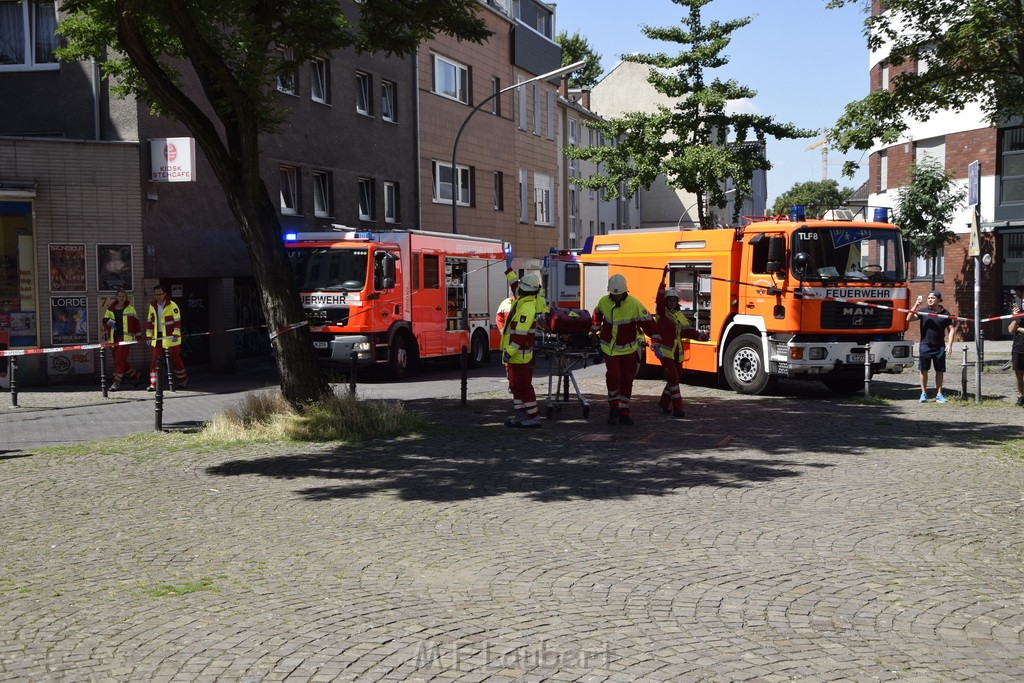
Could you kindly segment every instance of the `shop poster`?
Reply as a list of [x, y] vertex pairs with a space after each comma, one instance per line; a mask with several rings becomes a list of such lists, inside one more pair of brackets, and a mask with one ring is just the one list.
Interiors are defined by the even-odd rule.
[[86, 292], [86, 248], [85, 244], [48, 244], [50, 291], [54, 293], [61, 292]]

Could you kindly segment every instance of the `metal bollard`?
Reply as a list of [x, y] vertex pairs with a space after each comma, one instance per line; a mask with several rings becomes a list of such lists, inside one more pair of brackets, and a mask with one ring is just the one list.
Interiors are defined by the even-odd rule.
[[870, 398], [871, 370], [871, 364], [870, 341], [865, 345], [864, 368], [864, 394], [865, 398]]
[[358, 355], [356, 351], [352, 351], [350, 354], [350, 369], [349, 392], [354, 397], [356, 393], [357, 383], [357, 371], [358, 363], [357, 361]]
[[165, 356], [159, 355], [157, 360], [155, 394], [155, 432], [162, 432], [163, 396], [163, 390], [164, 386], [163, 375], [161, 364], [165, 362]]
[[10, 357], [9, 367], [10, 387], [9, 389], [11, 394], [12, 402], [12, 406], [18, 407], [18, 394], [16, 378], [17, 374], [17, 362], [16, 357]]
[[968, 344], [964, 343], [962, 347], [962, 357], [961, 388], [961, 396], [965, 399], [967, 395], [968, 377]]
[[169, 348], [164, 347], [163, 357], [165, 365], [167, 381], [167, 385], [172, 391], [176, 391], [176, 387], [172, 375], [172, 366], [169, 355]]
[[105, 355], [105, 348], [101, 345], [98, 350], [99, 354], [100, 377], [101, 393], [104, 398], [108, 398], [108, 388], [106, 380]]
[[461, 406], [465, 407], [467, 405], [468, 383], [468, 349], [464, 344], [461, 348], [460, 360], [461, 378]]

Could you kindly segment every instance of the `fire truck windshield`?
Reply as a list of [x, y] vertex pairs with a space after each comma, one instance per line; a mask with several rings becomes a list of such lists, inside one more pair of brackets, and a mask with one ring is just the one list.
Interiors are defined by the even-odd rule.
[[853, 223], [848, 227], [812, 227], [802, 228], [794, 232], [791, 253], [793, 273], [803, 281], [837, 281], [866, 280], [874, 282], [902, 282], [905, 278], [905, 264], [900, 233], [896, 229], [858, 228]]
[[367, 249], [291, 248], [288, 253], [297, 279], [299, 290], [304, 292], [315, 291], [359, 291], [363, 289], [367, 276]]

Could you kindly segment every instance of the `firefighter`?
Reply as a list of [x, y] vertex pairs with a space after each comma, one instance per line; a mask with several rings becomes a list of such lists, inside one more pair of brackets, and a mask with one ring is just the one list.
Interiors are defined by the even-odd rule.
[[655, 318], [662, 340], [660, 344], [653, 344], [654, 352], [661, 362], [668, 382], [659, 401], [659, 406], [666, 415], [670, 413], [677, 418], [685, 418], [680, 389], [680, 378], [684, 353], [683, 339], [696, 338], [696, 332], [688, 318], [679, 310], [680, 292], [676, 289], [667, 287], [668, 266], [666, 267], [656, 296], [655, 307]]
[[141, 373], [130, 364], [129, 357], [131, 343], [135, 342], [141, 329], [136, 310], [132, 305], [124, 288], [118, 287], [116, 291], [116, 297], [104, 312], [104, 325], [108, 344], [118, 344], [113, 347], [114, 372], [109, 391], [120, 391], [122, 382], [125, 377], [137, 387], [141, 379]]
[[146, 337], [153, 348], [150, 370], [150, 384], [147, 391], [156, 391], [158, 359], [166, 347], [169, 353], [171, 366], [174, 372], [175, 381], [178, 387], [183, 389], [187, 387], [188, 377], [184, 363], [181, 357], [181, 316], [179, 307], [170, 299], [162, 285], [156, 285], [153, 290], [155, 298], [150, 302], [147, 316]]
[[541, 283], [539, 275], [529, 273], [518, 279], [513, 270], [507, 269], [506, 276], [513, 293], [511, 307], [502, 327], [501, 350], [514, 406], [515, 416], [505, 422], [506, 426], [533, 428], [540, 427], [539, 409], [533, 383], [533, 368], [535, 364], [534, 349], [538, 316], [547, 312], [546, 303], [540, 293]]
[[609, 409], [608, 424], [634, 425], [630, 414], [630, 403], [633, 381], [639, 361], [638, 355], [641, 350], [641, 330], [649, 336], [654, 344], [661, 344], [661, 336], [651, 315], [639, 300], [628, 294], [626, 279], [622, 274], [610, 276], [608, 283], [608, 294], [599, 300], [592, 316], [591, 337], [599, 344], [606, 367], [606, 384], [608, 393]]

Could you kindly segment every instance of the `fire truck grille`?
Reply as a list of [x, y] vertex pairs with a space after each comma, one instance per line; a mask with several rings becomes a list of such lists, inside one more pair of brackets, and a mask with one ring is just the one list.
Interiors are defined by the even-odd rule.
[[320, 309], [308, 308], [305, 309], [306, 318], [311, 326], [321, 326], [330, 325], [343, 326], [347, 325], [349, 316], [349, 307], [339, 307], [337, 308]]
[[[842, 330], [885, 329], [891, 327], [893, 316], [892, 310], [835, 301], [822, 302], [820, 326], [822, 330]], [[892, 305], [892, 301], [869, 301], [882, 305]]]

